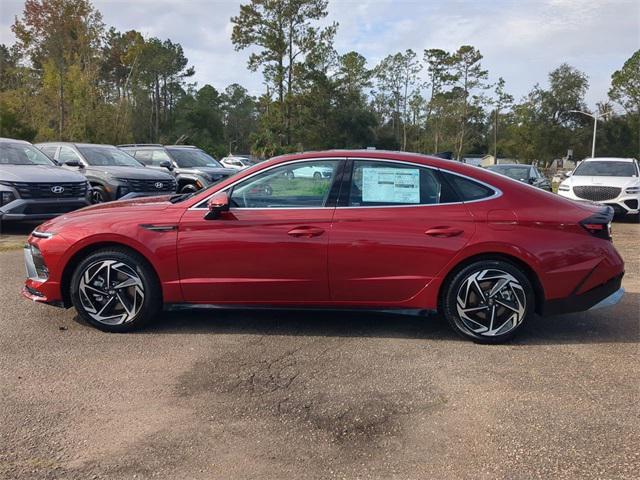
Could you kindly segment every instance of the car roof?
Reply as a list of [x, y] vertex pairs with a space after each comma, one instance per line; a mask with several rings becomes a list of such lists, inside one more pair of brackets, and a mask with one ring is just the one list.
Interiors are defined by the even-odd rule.
[[65, 142], [57, 142], [44, 142], [36, 143], [35, 146], [54, 145], [58, 145], [62, 146], [66, 145], [70, 145], [78, 147], [89, 147], [87, 146], [96, 147], [114, 147], [114, 145], [108, 144], [97, 144], [87, 143]]
[[31, 145], [31, 143], [27, 141], [23, 140], [8, 138], [4, 137], [0, 137], [0, 143], [13, 143], [26, 144]]
[[633, 158], [627, 158], [607, 157], [596, 157], [592, 158], [586, 158], [582, 161], [609, 161], [628, 162], [633, 162], [636, 160]]

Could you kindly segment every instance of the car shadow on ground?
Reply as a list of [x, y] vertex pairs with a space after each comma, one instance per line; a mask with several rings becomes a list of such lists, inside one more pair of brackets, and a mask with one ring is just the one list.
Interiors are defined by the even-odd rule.
[[[466, 341], [455, 334], [444, 319], [438, 315], [422, 315], [381, 311], [287, 310], [232, 309], [216, 308], [212, 309], [196, 309], [164, 312], [150, 325], [136, 334], [220, 334], [298, 336], [396, 338], [455, 341]], [[638, 314], [640, 303], [640, 293], [627, 293], [620, 304], [612, 308], [566, 315], [547, 317], [533, 316], [510, 344], [516, 345], [624, 343], [640, 343], [640, 335]]]

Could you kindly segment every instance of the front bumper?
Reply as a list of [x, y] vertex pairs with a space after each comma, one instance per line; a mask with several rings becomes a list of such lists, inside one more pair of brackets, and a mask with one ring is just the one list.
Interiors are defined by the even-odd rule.
[[624, 290], [621, 286], [624, 273], [621, 274], [600, 285], [580, 294], [573, 294], [565, 298], [549, 300], [545, 302], [542, 308], [542, 315], [546, 316], [550, 315], [563, 314], [607, 307], [618, 303], [624, 294]]
[[[617, 198], [595, 202], [603, 205], [610, 206], [614, 209], [615, 215], [618, 216], [640, 214], [640, 195], [634, 194], [626, 194], [623, 192]], [[568, 191], [558, 191], [558, 195], [572, 200], [585, 202], [590, 200], [579, 197], [575, 195], [572, 189]]]
[[88, 199], [84, 198], [54, 199], [17, 199], [0, 208], [0, 220], [5, 221], [40, 220], [50, 219], [55, 217], [90, 205]]

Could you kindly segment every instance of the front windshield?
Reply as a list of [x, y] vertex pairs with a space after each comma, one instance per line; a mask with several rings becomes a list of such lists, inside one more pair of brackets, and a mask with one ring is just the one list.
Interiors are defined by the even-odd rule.
[[637, 176], [637, 172], [633, 163], [634, 162], [612, 161], [583, 161], [575, 170], [573, 174], [575, 176], [601, 176], [624, 177], [632, 177]]
[[191, 148], [168, 148], [168, 149], [180, 168], [209, 167], [214, 167], [219, 168], [223, 166], [212, 157], [199, 149]]
[[93, 166], [119, 166], [142, 167], [144, 166], [134, 158], [115, 147], [105, 146], [78, 146], [78, 150], [81, 152], [88, 163]]
[[48, 157], [32, 145], [19, 143], [4, 143], [0, 143], [0, 164], [9, 165], [56, 165]]
[[513, 179], [518, 180], [528, 179], [530, 175], [530, 167], [526, 166], [511, 166], [499, 165], [490, 167], [489, 166], [489, 170], [504, 175]]

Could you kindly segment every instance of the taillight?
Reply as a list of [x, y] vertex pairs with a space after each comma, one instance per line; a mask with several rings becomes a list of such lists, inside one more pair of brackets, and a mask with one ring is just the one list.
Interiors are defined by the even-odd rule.
[[595, 236], [607, 240], [611, 240], [611, 222], [613, 218], [613, 209], [609, 207], [605, 207], [603, 210], [579, 222], [580, 224], [586, 231]]

